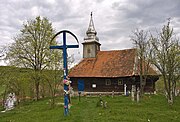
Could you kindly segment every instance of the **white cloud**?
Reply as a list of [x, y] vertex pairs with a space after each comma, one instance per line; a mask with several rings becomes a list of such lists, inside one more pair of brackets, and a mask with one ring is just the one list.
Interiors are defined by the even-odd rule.
[[57, 2], [55, 0], [44, 0], [48, 3], [53, 5]]
[[40, 14], [39, 8], [36, 6], [35, 6], [31, 8], [31, 12], [33, 17], [39, 16]]

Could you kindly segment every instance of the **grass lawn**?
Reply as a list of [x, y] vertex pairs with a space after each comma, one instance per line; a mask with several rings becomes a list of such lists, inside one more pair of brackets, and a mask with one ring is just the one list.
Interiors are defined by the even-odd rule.
[[[166, 101], [165, 97], [160, 95], [146, 95], [143, 100], [139, 103], [133, 102], [131, 101], [130, 97], [119, 96], [115, 96], [114, 98], [106, 96], [102, 97], [103, 101], [107, 101], [107, 108], [97, 107], [97, 104], [99, 100], [99, 97], [82, 97], [80, 103], [78, 97], [72, 98], [72, 103], [73, 105], [70, 110], [70, 114], [66, 117], [64, 116], [63, 105], [57, 104], [54, 108], [50, 108], [50, 106], [48, 103], [48, 99], [32, 102], [26, 102], [19, 105], [13, 110], [4, 113], [0, 113], [0, 122], [65, 122], [120, 122], [174, 122], [180, 122], [180, 97], [177, 97], [174, 106], [169, 106]], [[56, 100], [56, 103], [63, 103], [63, 98], [59, 96]], [[0, 109], [3, 110], [2, 106]]]

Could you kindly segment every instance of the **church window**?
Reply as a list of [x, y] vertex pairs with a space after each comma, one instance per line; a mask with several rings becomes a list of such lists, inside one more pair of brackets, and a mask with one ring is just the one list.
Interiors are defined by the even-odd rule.
[[123, 80], [121, 79], [118, 80], [118, 85], [123, 85]]
[[96, 88], [96, 84], [92, 84], [92, 88]]
[[111, 85], [111, 80], [110, 79], [106, 79], [105, 82], [106, 85]]

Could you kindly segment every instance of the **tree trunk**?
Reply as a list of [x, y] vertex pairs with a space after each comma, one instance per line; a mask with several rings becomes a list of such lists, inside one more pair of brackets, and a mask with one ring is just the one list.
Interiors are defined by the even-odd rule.
[[168, 103], [171, 105], [173, 105], [174, 100], [173, 93], [171, 90], [170, 93], [168, 96]]
[[135, 85], [132, 85], [131, 93], [132, 101], [135, 101], [135, 97], [136, 87]]
[[35, 85], [36, 89], [36, 100], [39, 100], [39, 81], [36, 81]]
[[144, 88], [143, 85], [143, 77], [141, 73], [140, 76], [140, 95], [142, 98], [144, 90], [142, 89]]

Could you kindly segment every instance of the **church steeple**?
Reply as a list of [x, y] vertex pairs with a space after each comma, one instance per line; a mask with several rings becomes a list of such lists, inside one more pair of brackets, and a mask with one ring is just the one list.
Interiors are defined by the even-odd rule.
[[88, 28], [88, 30], [86, 32], [86, 37], [84, 38], [84, 42], [82, 43], [83, 45], [83, 58], [95, 58], [97, 54], [98, 51], [100, 51], [100, 46], [101, 44], [99, 42], [99, 38], [95, 35], [97, 35], [97, 33], [95, 29], [93, 21], [92, 12], [91, 13], [90, 22]]
[[91, 14], [88, 30], [86, 32], [86, 36], [88, 36], [83, 39], [86, 41], [97, 41], [98, 43], [99, 39], [96, 35], [97, 35], [97, 33], [94, 26], [93, 18], [92, 11]]

